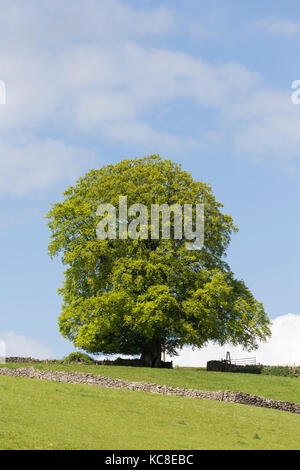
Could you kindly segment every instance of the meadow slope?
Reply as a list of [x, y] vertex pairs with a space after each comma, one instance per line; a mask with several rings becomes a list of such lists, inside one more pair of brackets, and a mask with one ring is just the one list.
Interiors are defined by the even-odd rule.
[[85, 385], [75, 385], [4, 376], [0, 376], [0, 449], [174, 449], [300, 449], [300, 417], [290, 413], [241, 405], [180, 397], [163, 396], [124, 390], [116, 390]]

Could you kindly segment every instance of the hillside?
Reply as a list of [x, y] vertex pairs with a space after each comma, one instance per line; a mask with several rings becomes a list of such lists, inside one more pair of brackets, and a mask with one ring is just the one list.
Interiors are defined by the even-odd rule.
[[153, 394], [122, 390], [115, 390], [85, 385], [74, 385], [11, 377], [0, 376], [0, 418], [1, 422], [0, 449], [300, 449], [300, 435], [299, 416], [289, 413], [241, 405], [180, 397], [161, 396]]

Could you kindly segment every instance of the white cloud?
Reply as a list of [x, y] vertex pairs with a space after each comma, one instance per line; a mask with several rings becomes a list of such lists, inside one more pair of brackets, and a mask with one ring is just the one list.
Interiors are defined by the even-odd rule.
[[205, 347], [201, 349], [195, 349], [194, 351], [189, 347], [184, 347], [180, 352], [178, 357], [169, 358], [166, 360], [173, 360], [174, 365], [187, 366], [206, 366], [207, 361], [212, 360], [219, 360], [226, 357], [226, 352], [229, 351], [232, 359], [251, 357], [256, 357], [256, 362], [266, 365], [300, 365], [300, 315], [291, 314], [287, 314], [275, 318], [272, 322], [272, 337], [265, 343], [261, 343], [258, 349], [249, 353], [244, 351], [241, 347], [233, 347], [228, 344], [221, 347], [215, 344], [210, 343]]
[[16, 152], [20, 150], [15, 137], [20, 132], [34, 133], [50, 125], [59, 128], [61, 135], [104, 136], [128, 143], [163, 144], [163, 150], [172, 151], [182, 147], [173, 144], [179, 141], [184, 145], [192, 141], [199, 150], [206, 137], [199, 124], [198, 136], [183, 135], [179, 138], [175, 133], [155, 129], [147, 119], [147, 113], [173, 103], [180, 99], [188, 99], [203, 112], [207, 108], [212, 110], [221, 118], [219, 126], [207, 130], [207, 140], [212, 135], [218, 136], [220, 141], [229, 137], [238, 151], [263, 158], [291, 159], [298, 155], [300, 113], [298, 107], [292, 104], [289, 90], [284, 91], [276, 89], [265, 82], [262, 76], [237, 63], [211, 63], [189, 54], [147, 47], [126, 41], [110, 48], [109, 44], [75, 46], [67, 42], [62, 52], [52, 57], [45, 48], [34, 54], [8, 53], [0, 50], [3, 77], [7, 87], [7, 104], [0, 107], [0, 116], [2, 140], [9, 139]]
[[300, 23], [289, 20], [286, 20], [274, 17], [267, 17], [269, 18], [264, 18], [254, 22], [252, 26], [256, 29], [273, 34], [276, 34], [288, 37], [292, 37], [300, 33]]
[[144, 154], [159, 153], [163, 152], [167, 153], [170, 152], [183, 151], [199, 149], [201, 144], [198, 139], [186, 136], [177, 136], [171, 133], [155, 130], [148, 124], [144, 122], [131, 121], [122, 123], [105, 124], [105, 134], [117, 141], [139, 145], [144, 149]]
[[[85, 166], [89, 153], [71, 143], [74, 136], [81, 139], [99, 139], [103, 137], [126, 144], [133, 144], [154, 152], [176, 152], [186, 148], [200, 151], [205, 144], [214, 142], [220, 145], [226, 140], [241, 154], [263, 160], [289, 161], [299, 156], [299, 143], [300, 107], [291, 104], [290, 90], [283, 91], [267, 83], [261, 75], [237, 63], [210, 62], [192, 54], [146, 46], [144, 39], [172, 33], [186, 21], [167, 8], [135, 8], [117, 0], [88, 0], [82, 10], [80, 0], [74, 0], [71, 8], [68, 3], [55, 0], [46, 7], [43, 3], [38, 10], [34, 1], [28, 0], [24, 16], [24, 2], [17, 0], [13, 3], [3, 0], [1, 7], [2, 16], [6, 19], [0, 34], [0, 47], [1, 79], [6, 83], [7, 103], [0, 106], [0, 137], [2, 142], [0, 150], [0, 184], [2, 192], [24, 194], [35, 189], [48, 188], [63, 178], [67, 179]], [[187, 99], [203, 118], [206, 109], [215, 114], [215, 124], [203, 129], [199, 120], [198, 130], [179, 135], [171, 129], [156, 129], [150, 117], [178, 101]], [[59, 130], [59, 138], [36, 138], [37, 134], [46, 136], [49, 128], [52, 136]], [[20, 135], [26, 136], [25, 144], [20, 145]], [[180, 119], [184, 121], [185, 116], [181, 114]], [[184, 109], [189, 112], [188, 103]]]
[[[38, 8], [35, 0], [27, 0], [25, 8], [22, 0], [1, 0], [1, 16], [7, 20], [1, 29], [2, 35], [9, 37], [11, 43], [21, 38], [26, 44], [41, 41], [48, 45], [58, 44], [62, 48], [62, 40], [68, 37], [70, 41], [81, 39], [81, 41], [102, 40], [118, 41], [125, 37], [141, 38], [167, 34], [175, 28], [175, 19], [173, 11], [164, 6], [155, 8], [134, 8], [122, 1], [114, 0], [87, 0], [83, 6], [81, 0], [72, 0], [71, 4], [67, 1], [55, 0], [40, 3]], [[12, 23], [15, 28], [11, 28]]]
[[[0, 181], [2, 191], [23, 193], [32, 189], [47, 188], [63, 176], [68, 175], [71, 168], [81, 166], [87, 152], [53, 139], [38, 139], [30, 137], [44, 128], [59, 128], [62, 135], [103, 135], [122, 142], [151, 144], [156, 146], [155, 151], [182, 149], [186, 145], [200, 146], [200, 140], [188, 135], [179, 137], [174, 134], [154, 129], [145, 119], [145, 114], [155, 106], [167, 105], [179, 98], [188, 98], [197, 102], [201, 106], [209, 106], [217, 109], [225, 104], [234, 96], [242, 98], [261, 80], [258, 75], [237, 64], [209, 64], [191, 55], [146, 47], [127, 41], [111, 48], [106, 44], [74, 46], [67, 42], [62, 52], [52, 56], [47, 49], [41, 48], [34, 53], [0, 50], [0, 58], [4, 65], [2, 71], [7, 87], [7, 105], [0, 107], [1, 135], [3, 142], [0, 155], [2, 174]], [[19, 145], [18, 134], [28, 135], [28, 143]], [[24, 180], [19, 185], [18, 178]]]
[[94, 132], [96, 126], [103, 123], [131, 121], [135, 116], [135, 107], [130, 97], [123, 93], [115, 92], [116, 93], [108, 92], [97, 92], [87, 94], [81, 97], [78, 104], [77, 113], [77, 124], [85, 130]]
[[60, 181], [64, 179], [70, 180], [80, 175], [80, 169], [92, 162], [92, 154], [84, 149], [71, 146], [59, 140], [45, 138], [40, 140], [26, 140], [6, 144], [0, 142], [0, 155], [6, 156], [0, 160], [0, 192], [11, 194], [21, 195], [29, 191], [48, 188]]
[[233, 141], [236, 147], [237, 151], [249, 155], [253, 158], [272, 161], [277, 160], [281, 162], [289, 161], [299, 156], [299, 151], [300, 137], [299, 133], [300, 119], [300, 107], [293, 104], [291, 100], [291, 96], [292, 90], [269, 89], [268, 88], [253, 90], [245, 100], [231, 102], [226, 110], [231, 112], [223, 113], [223, 121], [226, 126], [235, 126], [235, 132], [233, 135]]
[[0, 333], [0, 342], [4, 343], [6, 357], [30, 357], [38, 359], [44, 359], [55, 358], [54, 352], [49, 348], [37, 342], [33, 339], [25, 336], [19, 335], [11, 331], [7, 332]]
[[[6, 104], [0, 107], [0, 191], [12, 194], [24, 194], [28, 191], [48, 188], [59, 181], [77, 176], [82, 169], [87, 167], [87, 160], [91, 160], [91, 152], [65, 141], [85, 132], [98, 134], [102, 124], [135, 119], [135, 106], [125, 84], [125, 92], [115, 90], [125, 81], [119, 61], [122, 49], [113, 54], [113, 44], [123, 44], [123, 39], [132, 38], [141, 39], [148, 36], [164, 34], [172, 30], [174, 21], [171, 11], [166, 8], [136, 9], [116, 0], [88, 1], [83, 10], [80, 1], [72, 1], [72, 7], [66, 2], [53, 2], [47, 6], [42, 4], [37, 9], [34, 1], [28, 0], [25, 16], [23, 1], [8, 2], [4, 0], [1, 5], [1, 16], [6, 19], [0, 34], [1, 79], [5, 83], [7, 91]], [[37, 138], [36, 135], [46, 135], [49, 128], [53, 135], [59, 129], [60, 138]]]

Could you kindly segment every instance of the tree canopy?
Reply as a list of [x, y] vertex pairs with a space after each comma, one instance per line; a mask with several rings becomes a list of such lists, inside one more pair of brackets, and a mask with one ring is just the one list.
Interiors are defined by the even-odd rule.
[[[63, 286], [59, 291], [63, 298], [62, 312], [59, 318], [59, 329], [63, 336], [69, 339], [78, 347], [90, 353], [141, 355], [145, 365], [159, 365], [161, 349], [173, 355], [176, 350], [186, 344], [201, 348], [209, 339], [222, 345], [228, 341], [235, 345], [239, 344], [248, 349], [253, 349], [270, 334], [268, 318], [261, 303], [256, 300], [243, 281], [236, 279], [225, 261], [226, 251], [232, 235], [237, 229], [229, 215], [223, 214], [221, 203], [217, 202], [209, 185], [203, 182], [194, 181], [191, 175], [174, 162], [153, 155], [140, 159], [126, 160], [91, 171], [64, 192], [64, 200], [53, 205], [47, 216], [51, 234], [49, 253], [52, 258], [60, 253], [63, 263], [67, 266]], [[96, 228], [101, 218], [96, 214], [99, 204], [109, 203], [118, 208], [119, 195], [127, 196], [128, 204], [142, 203], [150, 210], [151, 204], [205, 204], [204, 245], [201, 250], [186, 250], [185, 239], [151, 239], [150, 233], [148, 239], [111, 239], [99, 240], [96, 235]], [[128, 216], [128, 223], [135, 218]]]

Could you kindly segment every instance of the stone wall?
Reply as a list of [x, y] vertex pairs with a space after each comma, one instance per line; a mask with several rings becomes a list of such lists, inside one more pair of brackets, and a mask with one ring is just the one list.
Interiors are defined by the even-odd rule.
[[[105, 360], [99, 361], [95, 360], [94, 363], [96, 365], [118, 365], [127, 366], [142, 367], [143, 365], [139, 359], [128, 359], [118, 358], [114, 360]], [[48, 359], [44, 360], [35, 359], [30, 357], [7, 357], [5, 362], [10, 363], [44, 363], [49, 364], [54, 363], [62, 363], [63, 360]], [[165, 368], [172, 369], [173, 367], [173, 362], [167, 362], [161, 361], [161, 368]]]
[[221, 361], [213, 360], [207, 362], [207, 371], [229, 372], [252, 373], [256, 374], [260, 374], [262, 370], [262, 366], [254, 365], [239, 365], [231, 364], [226, 361]]
[[124, 389], [138, 391], [193, 398], [213, 400], [236, 403], [291, 412], [300, 414], [300, 403], [297, 403], [274, 400], [241, 392], [225, 391], [203, 391], [195, 389], [185, 389], [149, 383], [139, 382], [134, 382], [87, 373], [38, 370], [33, 367], [25, 367], [23, 368], [0, 368], [0, 375], [29, 378], [67, 383], [78, 384], [86, 384], [95, 386], [99, 386], [117, 389]]
[[53, 359], [54, 360], [48, 359], [42, 360], [29, 357], [6, 357], [5, 360], [5, 362], [10, 363], [56, 363], [60, 362], [60, 361]]
[[[145, 367], [141, 361], [140, 359], [128, 359], [118, 358], [114, 360], [109, 360], [95, 361], [95, 364], [100, 365], [120, 365], [124, 366], [141, 367]], [[173, 369], [173, 362], [167, 362], [161, 361], [161, 368]]]

